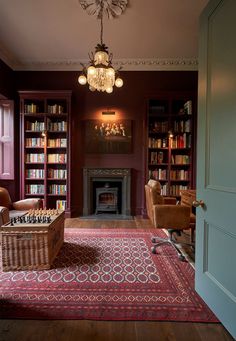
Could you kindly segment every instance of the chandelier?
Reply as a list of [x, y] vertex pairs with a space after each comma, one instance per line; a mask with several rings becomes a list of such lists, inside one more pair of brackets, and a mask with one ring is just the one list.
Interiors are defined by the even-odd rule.
[[[113, 93], [113, 87], [115, 86], [119, 88], [123, 86], [123, 81], [119, 75], [119, 69], [115, 70], [112, 65], [113, 54], [108, 52], [108, 47], [104, 44], [103, 39], [103, 23], [104, 5], [108, 16], [115, 16], [120, 15], [127, 4], [127, 0], [85, 0], [80, 0], [80, 3], [83, 9], [87, 10], [88, 13], [97, 15], [98, 19], [100, 19], [100, 43], [97, 44], [95, 48], [95, 53], [91, 52], [89, 56], [90, 61], [88, 67], [82, 64], [83, 68], [82, 73], [78, 79], [79, 84], [84, 85], [88, 83], [90, 91], [100, 91], [109, 93]], [[123, 9], [121, 6], [122, 3]]]

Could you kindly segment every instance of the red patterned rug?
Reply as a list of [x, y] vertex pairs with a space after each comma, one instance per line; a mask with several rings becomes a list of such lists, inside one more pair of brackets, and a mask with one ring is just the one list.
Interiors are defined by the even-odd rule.
[[188, 262], [181, 262], [173, 248], [167, 245], [160, 247], [157, 256], [151, 253], [151, 236], [159, 234], [162, 236], [163, 232], [155, 230], [107, 229], [66, 229], [64, 245], [55, 261], [51, 270], [35, 271], [0, 272], [0, 318], [45, 319], [82, 319], [105, 320], [150, 320], [208, 322], [219, 322], [214, 315], [194, 290], [194, 270]]

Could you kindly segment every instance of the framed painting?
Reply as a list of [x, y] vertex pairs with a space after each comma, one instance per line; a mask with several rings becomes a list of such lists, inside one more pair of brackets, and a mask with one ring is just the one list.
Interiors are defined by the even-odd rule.
[[116, 154], [120, 154], [131, 153], [132, 145], [132, 133], [131, 120], [85, 120], [85, 147], [87, 153], [95, 153]]

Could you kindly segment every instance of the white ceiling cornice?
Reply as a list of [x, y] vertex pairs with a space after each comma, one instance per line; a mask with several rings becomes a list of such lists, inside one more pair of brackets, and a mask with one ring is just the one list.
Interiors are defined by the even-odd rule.
[[[94, 15], [90, 15], [86, 13], [99, 14], [100, 0], [72, 0], [68, 1], [48, 0], [0, 0], [0, 58], [10, 67], [16, 71], [81, 71], [82, 67], [80, 63], [89, 64], [88, 54], [98, 42], [99, 32], [101, 37], [103, 32], [102, 28], [104, 23], [104, 41], [113, 55], [112, 63], [117, 70], [121, 66], [123, 71], [174, 71], [197, 70], [199, 21], [199, 15], [209, 0], [173, 0], [169, 1], [163, 0], [104, 0], [104, 22], [100, 22]], [[108, 11], [110, 17], [116, 17], [109, 21], [106, 15]]]
[[[198, 64], [197, 59], [190, 59], [186, 58], [178, 59], [162, 59], [158, 58], [156, 59], [129, 59], [113, 60], [113, 66], [117, 69], [122, 67], [122, 71], [196, 71], [198, 68]], [[14, 64], [13, 70], [18, 71], [81, 71], [82, 69], [81, 63], [87, 65], [89, 60], [83, 60], [79, 61], [75, 60], [66, 60], [64, 61], [47, 61], [43, 62], [35, 61], [28, 61], [22, 64]]]
[[18, 69], [22, 66], [11, 53], [0, 44], [0, 59], [13, 70], [17, 70]]

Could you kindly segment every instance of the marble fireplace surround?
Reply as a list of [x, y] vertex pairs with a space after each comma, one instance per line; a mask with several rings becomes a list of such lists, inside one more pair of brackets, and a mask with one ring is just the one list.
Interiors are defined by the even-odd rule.
[[87, 216], [92, 214], [92, 202], [93, 182], [102, 180], [107, 181], [111, 180], [116, 181], [121, 181], [122, 199], [121, 211], [121, 215], [127, 216], [131, 216], [130, 200], [131, 194], [131, 168], [84, 168], [83, 171], [83, 216]]

